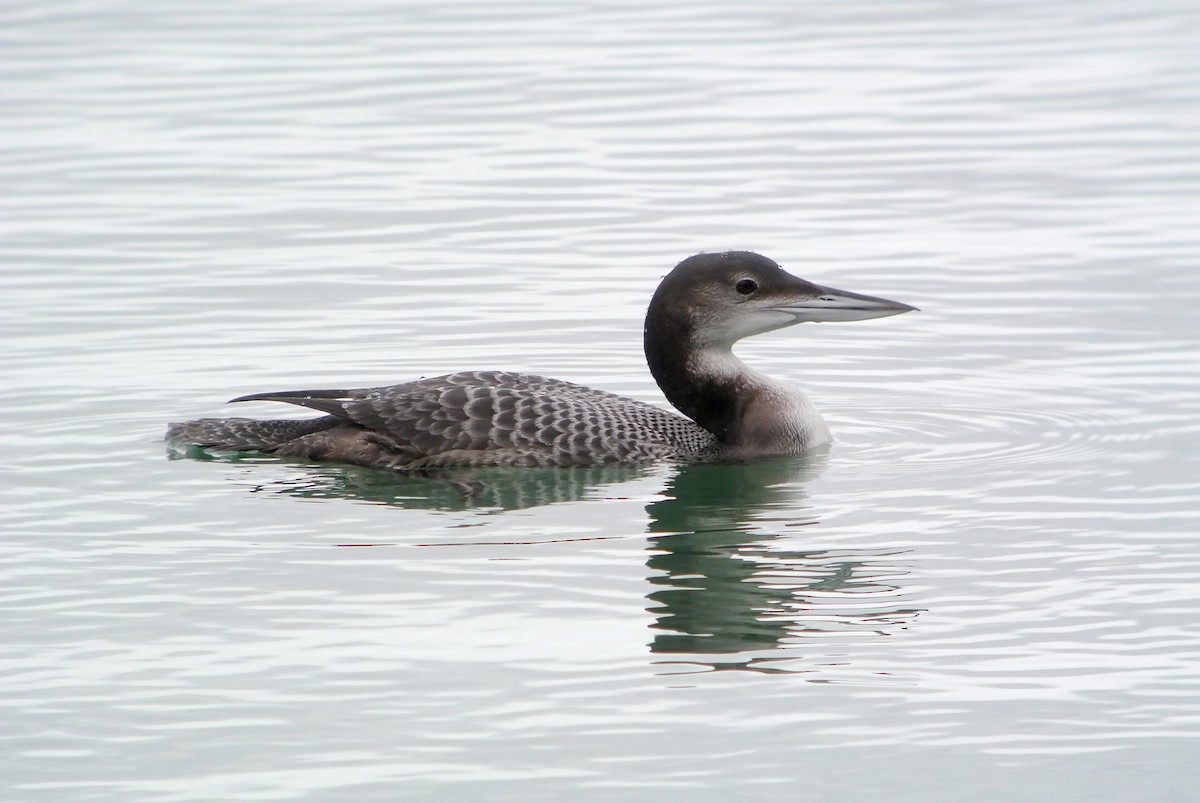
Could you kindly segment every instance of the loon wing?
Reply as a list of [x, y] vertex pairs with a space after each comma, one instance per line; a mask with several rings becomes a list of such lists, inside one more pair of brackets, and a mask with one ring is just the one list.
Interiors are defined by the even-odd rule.
[[277, 401], [303, 406], [343, 418], [381, 436], [396, 451], [417, 459], [453, 452], [500, 450], [554, 451], [557, 463], [588, 464], [671, 457], [685, 450], [699, 451], [710, 443], [712, 436], [689, 420], [646, 403], [572, 383], [533, 375], [496, 371], [469, 371], [389, 386], [359, 389], [289, 391], [251, 394], [232, 401]]

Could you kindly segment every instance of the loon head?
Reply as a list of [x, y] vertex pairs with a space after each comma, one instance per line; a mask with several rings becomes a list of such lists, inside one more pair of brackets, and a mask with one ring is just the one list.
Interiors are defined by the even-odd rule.
[[649, 352], [653, 340], [664, 338], [689, 341], [693, 348], [727, 349], [740, 339], [804, 322], [851, 321], [890, 316], [917, 309], [907, 304], [822, 286], [791, 275], [770, 259], [753, 252], [732, 251], [722, 253], [700, 254], [685, 259], [661, 282], [651, 301], [646, 320], [646, 345]]
[[788, 274], [771, 260], [752, 252], [735, 251], [693, 256], [683, 261], [660, 283], [647, 312], [644, 336], [645, 355], [651, 372], [667, 399], [680, 411], [714, 435], [729, 455], [740, 457], [774, 454], [795, 454], [830, 439], [829, 431], [816, 409], [800, 390], [752, 371], [732, 354], [732, 345], [743, 338], [804, 322], [861, 320], [898, 314], [916, 309], [906, 304], [821, 286]]

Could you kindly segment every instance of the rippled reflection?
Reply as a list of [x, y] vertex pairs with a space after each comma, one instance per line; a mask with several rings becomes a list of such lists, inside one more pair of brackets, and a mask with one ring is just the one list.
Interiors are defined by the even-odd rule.
[[[805, 484], [818, 476], [829, 458], [826, 450], [803, 456], [733, 464], [684, 465], [673, 468], [659, 499], [647, 505], [650, 558], [646, 561], [649, 582], [660, 588], [648, 596], [656, 621], [650, 647], [655, 654], [688, 656], [684, 664], [726, 669], [737, 667], [766, 671], [771, 656], [731, 657], [738, 654], [770, 651], [808, 639], [889, 635], [909, 622], [920, 612], [905, 600], [903, 551], [858, 549], [810, 550], [794, 548], [803, 541], [805, 528], [820, 525], [819, 513], [808, 504]], [[250, 492], [313, 499], [345, 499], [419, 510], [458, 511], [513, 511], [619, 493], [618, 485], [650, 474], [647, 466], [527, 469], [444, 469], [407, 473], [349, 466], [298, 463], [303, 472], [251, 487]], [[183, 454], [235, 462], [294, 462], [244, 456], [218, 458], [192, 450]]]
[[[908, 571], [894, 561], [899, 552], [860, 550], [796, 550], [792, 546], [803, 539], [803, 527], [819, 524], [818, 513], [806, 507], [803, 483], [818, 474], [825, 460], [824, 454], [733, 466], [711, 465], [685, 466], [671, 479], [663, 500], [648, 506], [652, 534], [651, 581], [662, 588], [649, 596], [658, 619], [651, 649], [656, 653], [722, 655], [775, 649], [786, 642], [804, 638], [870, 634], [887, 635], [919, 612], [905, 603], [900, 583]], [[730, 667], [728, 658], [710, 665]], [[759, 659], [749, 659], [747, 668], [763, 662]]]
[[645, 476], [648, 468], [641, 466], [612, 466], [585, 468], [531, 468], [527, 469], [467, 468], [441, 469], [416, 472], [397, 472], [352, 466], [314, 464], [268, 458], [237, 458], [235, 462], [294, 462], [306, 470], [291, 476], [262, 483], [251, 491], [308, 499], [345, 499], [419, 510], [459, 511], [491, 509], [513, 511], [584, 499], [600, 488]]

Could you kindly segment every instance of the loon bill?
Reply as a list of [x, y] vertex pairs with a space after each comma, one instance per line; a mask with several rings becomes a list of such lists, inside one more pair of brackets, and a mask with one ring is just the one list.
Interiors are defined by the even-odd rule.
[[462, 372], [383, 387], [253, 393], [230, 401], [277, 401], [314, 409], [327, 415], [303, 420], [207, 419], [171, 424], [166, 438], [183, 444], [220, 450], [247, 451], [400, 470], [458, 466], [587, 466], [667, 460], [701, 462], [797, 454], [830, 441], [831, 435], [819, 412], [800, 389], [751, 370], [731, 352], [740, 339], [804, 322], [853, 321], [895, 315], [917, 309], [904, 303], [819, 286], [786, 273], [774, 261], [753, 252], [734, 251], [690, 256], [668, 273], [654, 293], [645, 318], [644, 347], [649, 369], [665, 396], [684, 416], [635, 400], [560, 380], [503, 371]]

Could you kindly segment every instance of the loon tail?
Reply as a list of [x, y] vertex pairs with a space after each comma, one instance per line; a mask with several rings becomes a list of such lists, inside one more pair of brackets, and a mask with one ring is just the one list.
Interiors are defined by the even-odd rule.
[[169, 424], [165, 439], [195, 446], [240, 451], [270, 451], [299, 437], [326, 430], [345, 423], [344, 419], [331, 415], [313, 419], [289, 420], [261, 420], [241, 418], [203, 419]]

